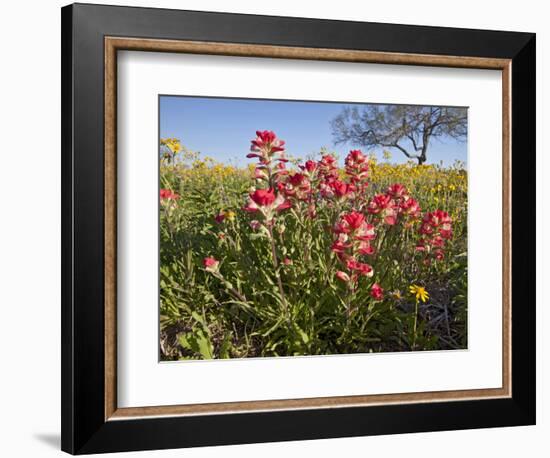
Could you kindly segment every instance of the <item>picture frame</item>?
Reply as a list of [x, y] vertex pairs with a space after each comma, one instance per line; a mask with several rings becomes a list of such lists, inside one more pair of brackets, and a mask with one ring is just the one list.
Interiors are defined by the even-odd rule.
[[[77, 4], [62, 8], [62, 450], [77, 454], [340, 437], [524, 425], [535, 424], [535, 34], [523, 33], [281, 17]], [[502, 71], [502, 236], [502, 387], [498, 388], [355, 396], [339, 396], [296, 399], [121, 408], [117, 407], [117, 53], [122, 50], [339, 62], [360, 62], [393, 65], [488, 69]]]

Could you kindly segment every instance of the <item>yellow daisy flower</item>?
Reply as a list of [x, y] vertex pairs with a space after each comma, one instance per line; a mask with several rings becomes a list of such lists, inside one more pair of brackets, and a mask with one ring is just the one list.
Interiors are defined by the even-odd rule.
[[411, 285], [409, 288], [410, 293], [415, 296], [416, 300], [421, 300], [425, 303], [429, 298], [429, 294], [424, 287], [416, 285]]

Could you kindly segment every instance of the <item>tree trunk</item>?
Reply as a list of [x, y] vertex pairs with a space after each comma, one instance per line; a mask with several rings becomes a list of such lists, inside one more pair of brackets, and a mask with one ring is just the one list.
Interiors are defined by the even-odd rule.
[[426, 162], [427, 158], [427, 150], [429, 141], [429, 137], [425, 134], [423, 141], [422, 149], [421, 150], [421, 154], [417, 156], [418, 164], [419, 165], [421, 165]]

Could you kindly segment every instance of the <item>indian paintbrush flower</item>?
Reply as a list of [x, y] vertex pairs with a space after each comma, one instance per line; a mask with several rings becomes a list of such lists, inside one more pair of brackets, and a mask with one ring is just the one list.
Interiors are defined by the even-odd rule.
[[247, 158], [258, 158], [263, 165], [269, 165], [274, 160], [286, 161], [286, 158], [281, 154], [284, 150], [284, 146], [285, 142], [277, 138], [276, 134], [272, 131], [256, 131], [257, 137], [251, 141], [251, 147], [250, 149], [251, 153], [247, 154]]
[[429, 265], [431, 261], [429, 256], [432, 255], [435, 260], [440, 261], [444, 259], [444, 248], [446, 241], [452, 237], [452, 220], [446, 211], [436, 210], [435, 211], [426, 213], [422, 219], [419, 231], [421, 236], [418, 240], [416, 246], [416, 251], [425, 253], [424, 263]]
[[384, 291], [382, 287], [377, 283], [373, 283], [371, 287], [370, 294], [375, 300], [382, 300], [384, 296]]
[[367, 157], [359, 150], [351, 150], [347, 156], [345, 160], [345, 170], [346, 174], [350, 177], [351, 182], [355, 184], [362, 183], [365, 187], [367, 183], [365, 181], [368, 176], [369, 166], [369, 162]]
[[179, 199], [180, 196], [176, 193], [175, 193], [168, 189], [160, 189], [160, 199], [163, 200], [175, 200]]
[[219, 261], [213, 257], [207, 257], [203, 259], [203, 265], [205, 269], [206, 270], [212, 272], [217, 272], [218, 270], [219, 265]]
[[348, 282], [350, 281], [350, 278], [348, 274], [342, 271], [337, 271], [336, 273], [336, 277], [340, 280], [347, 283]]
[[248, 203], [243, 209], [248, 212], [254, 213], [255, 212], [259, 212], [264, 216], [267, 221], [271, 221], [273, 218], [275, 213], [290, 208], [291, 205], [289, 201], [285, 199], [283, 195], [279, 193], [276, 195], [274, 189], [271, 188], [267, 189], [257, 189], [250, 193]]

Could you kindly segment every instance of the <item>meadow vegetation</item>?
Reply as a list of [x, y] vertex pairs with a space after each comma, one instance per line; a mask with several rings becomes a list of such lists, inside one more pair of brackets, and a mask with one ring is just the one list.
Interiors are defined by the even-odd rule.
[[457, 349], [467, 347], [467, 173], [462, 163], [447, 167], [414, 163], [392, 164], [388, 156], [384, 162], [355, 149], [342, 159], [325, 150], [303, 162], [288, 156], [285, 144], [271, 131], [258, 131], [251, 143], [250, 166], [238, 168], [189, 151], [176, 138], [161, 139], [160, 194], [160, 351], [162, 360], [259, 357]]

